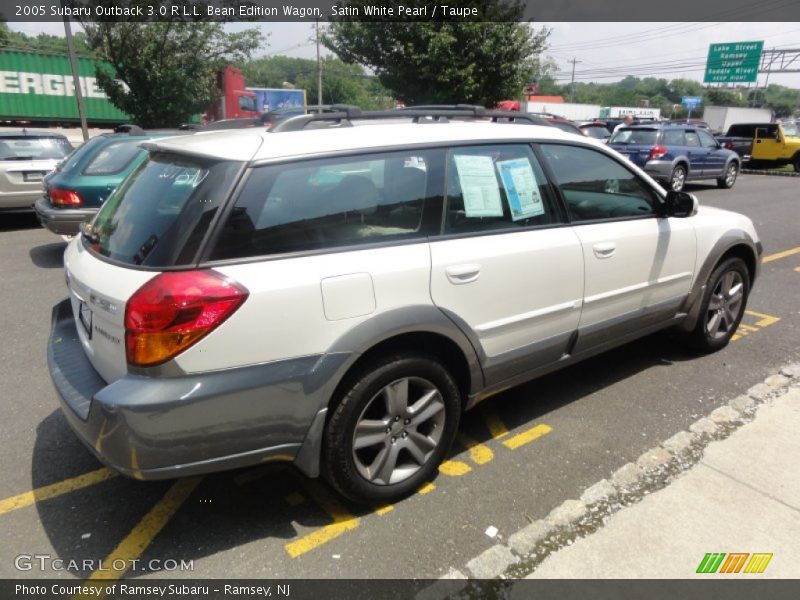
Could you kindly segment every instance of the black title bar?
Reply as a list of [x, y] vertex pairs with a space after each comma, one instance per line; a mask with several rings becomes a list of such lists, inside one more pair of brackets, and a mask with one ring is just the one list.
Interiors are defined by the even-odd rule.
[[256, 0], [107, 0], [102, 2], [87, 0], [0, 0], [0, 20], [12, 22], [61, 22], [65, 14], [77, 21], [162, 21], [169, 20], [235, 22], [253, 22], [373, 21], [423, 22], [431, 21], [639, 22], [689, 21], [768, 22], [800, 21], [800, 2], [796, 0], [702, 0], [670, 0], [668, 4], [638, 0], [474, 0], [418, 0], [392, 1], [298, 0], [292, 1]]

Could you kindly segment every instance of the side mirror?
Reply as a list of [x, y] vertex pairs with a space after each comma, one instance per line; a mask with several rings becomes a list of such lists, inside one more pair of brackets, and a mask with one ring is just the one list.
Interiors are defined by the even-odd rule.
[[699, 204], [697, 197], [692, 194], [686, 192], [669, 190], [667, 193], [664, 210], [664, 216], [669, 217], [684, 218], [694, 216], [697, 212]]

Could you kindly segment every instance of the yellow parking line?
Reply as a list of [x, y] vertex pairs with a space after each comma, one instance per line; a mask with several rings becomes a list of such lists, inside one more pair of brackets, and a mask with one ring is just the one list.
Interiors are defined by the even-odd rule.
[[129, 569], [132, 561], [138, 558], [194, 491], [203, 477], [194, 477], [178, 480], [138, 523], [127, 536], [103, 561], [100, 568], [91, 575], [90, 580], [113, 580], [120, 579]]
[[503, 445], [513, 450], [531, 442], [551, 432], [552, 428], [544, 423], [533, 427], [504, 441]]
[[745, 330], [743, 331], [745, 332], [755, 332], [759, 331], [759, 328], [742, 323], [739, 324], [739, 329]]
[[794, 271], [800, 273], [800, 266], [799, 266], [795, 268]]
[[90, 472], [45, 486], [14, 496], [0, 500], [0, 515], [32, 505], [38, 502], [53, 498], [84, 488], [97, 484], [117, 476], [117, 473], [107, 468], [101, 468]]
[[779, 317], [777, 317], [757, 312], [750, 310], [746, 310], [745, 314], [759, 318], [760, 320], [753, 324], [758, 327], [766, 327], [775, 323], [781, 320]]
[[387, 504], [382, 506], [375, 508], [374, 512], [378, 515], [381, 516], [386, 514], [394, 509], [394, 506], [390, 504]]
[[499, 418], [493, 408], [491, 408], [486, 404], [479, 409], [480, 414], [488, 428], [493, 439], [500, 439], [508, 434], [508, 430]]
[[284, 548], [292, 559], [300, 556], [358, 526], [359, 520], [351, 514], [316, 481], [304, 478], [299, 475], [295, 477], [319, 506], [333, 519], [333, 523], [320, 528], [292, 542], [285, 544]]
[[766, 263], [800, 253], [800, 247], [796, 247], [791, 249], [769, 255], [762, 258], [762, 263]]
[[423, 485], [418, 489], [418, 493], [421, 494], [427, 494], [435, 490], [436, 486], [432, 483], [428, 482]]
[[458, 438], [460, 443], [468, 450], [472, 461], [479, 465], [485, 464], [491, 461], [494, 457], [493, 451], [486, 445], [478, 442], [472, 439], [468, 436], [462, 433], [459, 433]]
[[472, 470], [469, 465], [461, 461], [449, 460], [445, 460], [439, 465], [438, 469], [442, 474], [455, 477], [464, 475]]

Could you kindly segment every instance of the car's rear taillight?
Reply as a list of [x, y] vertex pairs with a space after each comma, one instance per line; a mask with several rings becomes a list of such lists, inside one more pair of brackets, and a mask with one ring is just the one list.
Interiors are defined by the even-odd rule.
[[216, 328], [240, 307], [249, 295], [248, 290], [214, 271], [169, 272], [163, 273], [153, 278], [136, 291], [126, 304], [125, 315], [125, 329], [126, 355], [128, 363], [137, 366], [151, 366], [165, 362], [191, 346]]
[[648, 156], [648, 160], [658, 159], [666, 155], [668, 151], [664, 146], [660, 145], [655, 145], [650, 151]]
[[735, 145], [731, 142], [727, 142], [725, 145], [725, 148], [731, 150], [733, 150], [734, 146]]
[[49, 196], [52, 204], [56, 206], [66, 206], [71, 207], [82, 206], [84, 201], [82, 196], [78, 193], [74, 191], [64, 189], [54, 188], [49, 191]]

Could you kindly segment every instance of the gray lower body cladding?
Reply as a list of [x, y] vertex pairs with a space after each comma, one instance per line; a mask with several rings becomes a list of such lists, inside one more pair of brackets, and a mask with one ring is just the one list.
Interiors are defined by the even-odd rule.
[[229, 469], [275, 460], [293, 461], [305, 443], [308, 431], [317, 414], [325, 408], [331, 393], [330, 382], [348, 360], [349, 354], [341, 353], [306, 357], [196, 375], [160, 378], [129, 374], [110, 384], [105, 383], [91, 366], [78, 339], [69, 300], [54, 306], [52, 328], [48, 349], [48, 363], [53, 381], [61, 399], [63, 412], [72, 428], [101, 461], [121, 473], [140, 479], [163, 479]]

